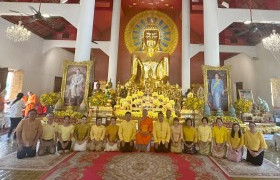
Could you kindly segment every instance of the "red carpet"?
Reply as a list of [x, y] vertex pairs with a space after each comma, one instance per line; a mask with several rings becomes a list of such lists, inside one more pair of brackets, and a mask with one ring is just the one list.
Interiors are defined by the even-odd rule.
[[196, 179], [211, 180], [219, 180], [230, 179], [206, 156], [194, 155], [174, 154], [138, 153], [102, 152], [100, 153], [90, 152], [80, 152], [63, 162], [45, 175], [42, 179], [61, 180], [76, 180], [80, 179], [87, 180], [96, 180], [103, 179], [107, 180], [124, 179], [165, 179], [192, 180]]

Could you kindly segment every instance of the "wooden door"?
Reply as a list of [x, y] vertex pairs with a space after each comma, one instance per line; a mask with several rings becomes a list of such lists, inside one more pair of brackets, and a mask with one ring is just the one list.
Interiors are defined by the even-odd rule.
[[237, 99], [241, 99], [240, 98], [238, 90], [243, 89], [243, 82], [236, 82], [236, 95]]
[[54, 83], [54, 92], [60, 92], [61, 91], [62, 77], [59, 77], [55, 76]]
[[2, 92], [6, 87], [7, 78], [8, 74], [8, 68], [0, 68], [0, 92]]

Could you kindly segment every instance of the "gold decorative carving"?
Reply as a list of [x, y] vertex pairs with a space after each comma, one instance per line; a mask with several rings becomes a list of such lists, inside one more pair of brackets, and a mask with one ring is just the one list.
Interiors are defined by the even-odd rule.
[[160, 50], [167, 53], [172, 54], [175, 50], [178, 43], [178, 32], [177, 27], [173, 20], [167, 15], [166, 14], [159, 11], [147, 10], [149, 11], [144, 11], [140, 13], [139, 13], [132, 18], [127, 25], [125, 31], [125, 43], [127, 48], [130, 53], [132, 53], [141, 49], [143, 40], [143, 33], [147, 25], [148, 24], [152, 22], [156, 25], [160, 32], [160, 37], [161, 41], [159, 42], [160, 46]]

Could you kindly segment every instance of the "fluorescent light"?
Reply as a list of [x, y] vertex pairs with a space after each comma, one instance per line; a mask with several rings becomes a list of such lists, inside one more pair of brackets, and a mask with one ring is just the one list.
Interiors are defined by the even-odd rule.
[[247, 25], [253, 23], [250, 21], [244, 21], [244, 25], [245, 23]]
[[69, 0], [60, 0], [61, 5], [62, 4], [67, 2]]
[[41, 15], [45, 18], [49, 18], [51, 16], [48, 14], [43, 14]]
[[224, 1], [221, 3], [221, 7], [222, 6], [226, 8], [229, 8], [229, 3], [228, 3]]

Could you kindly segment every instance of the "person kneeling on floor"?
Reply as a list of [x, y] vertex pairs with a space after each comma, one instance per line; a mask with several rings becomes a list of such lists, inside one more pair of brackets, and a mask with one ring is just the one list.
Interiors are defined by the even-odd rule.
[[40, 156], [48, 154], [54, 154], [56, 151], [57, 133], [57, 125], [54, 121], [53, 123], [54, 115], [53, 113], [48, 113], [46, 117], [48, 121], [42, 124], [43, 130], [42, 135], [40, 139], [40, 144], [38, 152], [39, 157]]
[[169, 152], [169, 148], [170, 134], [170, 126], [168, 122], [164, 121], [164, 117], [162, 112], [159, 112], [158, 115], [158, 121], [157, 121], [154, 123], [153, 134], [155, 152], [165, 152], [163, 153]]
[[87, 122], [87, 116], [84, 115], [81, 120], [81, 123], [75, 125], [74, 136], [75, 141], [73, 149], [73, 151], [86, 151], [87, 145], [87, 141], [88, 143], [91, 128], [89, 124]]
[[119, 127], [119, 131], [118, 133], [120, 141], [121, 141], [120, 146], [120, 151], [123, 152], [133, 152], [134, 148], [134, 142], [136, 135], [136, 125], [134, 121], [131, 121], [131, 114], [130, 112], [126, 112], [125, 116], [125, 120], [121, 122], [120, 126]]
[[17, 139], [18, 150], [17, 151], [17, 159], [21, 159], [29, 157], [34, 157], [36, 154], [36, 149], [37, 143], [42, 134], [42, 125], [40, 120], [36, 120], [36, 115], [37, 113], [35, 109], [33, 109], [28, 112], [28, 116], [23, 120], [19, 123], [16, 129]]
[[104, 150], [104, 146], [105, 134], [106, 130], [105, 126], [102, 125], [102, 119], [101, 117], [97, 117], [96, 120], [96, 125], [93, 125], [91, 129], [90, 135], [91, 141], [91, 143], [89, 143], [89, 150], [94, 151], [95, 151], [99, 152]]
[[58, 126], [58, 140], [59, 140], [57, 144], [57, 150], [59, 154], [63, 153], [67, 153], [70, 152], [71, 147], [72, 143], [71, 139], [72, 139], [74, 131], [74, 125], [70, 124], [70, 118], [69, 116], [65, 116], [64, 118], [64, 122], [63, 124]]

